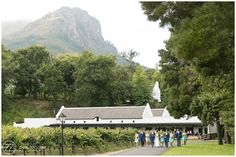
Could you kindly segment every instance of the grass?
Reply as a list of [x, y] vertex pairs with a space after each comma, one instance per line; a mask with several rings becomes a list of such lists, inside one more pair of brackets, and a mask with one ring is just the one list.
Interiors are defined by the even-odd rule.
[[53, 111], [51, 107], [50, 109], [50, 103], [52, 102], [46, 101], [37, 100], [25, 99], [8, 99], [8, 100], [3, 102], [2, 107], [2, 124], [8, 124], [12, 125], [14, 121], [15, 122], [23, 122], [24, 118], [29, 118], [50, 117], [54, 117]]
[[194, 140], [190, 140], [192, 141], [188, 141], [186, 146], [176, 147], [168, 149], [167, 151], [162, 154], [163, 155], [234, 155], [234, 146], [235, 145], [231, 144], [218, 145], [217, 141], [210, 141]]

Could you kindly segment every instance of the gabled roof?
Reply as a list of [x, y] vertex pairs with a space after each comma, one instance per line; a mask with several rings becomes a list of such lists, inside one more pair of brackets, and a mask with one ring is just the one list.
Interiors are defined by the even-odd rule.
[[164, 111], [164, 108], [159, 108], [161, 109], [151, 109], [154, 117], [161, 117]]
[[[61, 112], [65, 115], [67, 120], [76, 120], [93, 119], [96, 117], [98, 117], [102, 119], [140, 119], [143, 117], [143, 113], [145, 108], [145, 106], [128, 106], [122, 107], [118, 106], [120, 107], [90, 107], [72, 108], [68, 108], [62, 107], [60, 111], [58, 112], [62, 113]], [[57, 116], [59, 115], [58, 113]]]

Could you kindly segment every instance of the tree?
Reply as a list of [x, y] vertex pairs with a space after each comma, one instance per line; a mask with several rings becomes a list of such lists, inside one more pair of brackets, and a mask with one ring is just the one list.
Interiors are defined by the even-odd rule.
[[[197, 112], [202, 121], [206, 123], [216, 122], [218, 127], [218, 143], [222, 144], [221, 134], [222, 130], [220, 123], [228, 127], [232, 127], [234, 122], [225, 116], [223, 116], [227, 113], [234, 116], [234, 110], [229, 110], [229, 108], [233, 106], [233, 98], [232, 93], [234, 92], [231, 87], [234, 85], [234, 10], [234, 3], [230, 2], [219, 3], [215, 2], [142, 2], [142, 7], [150, 20], [155, 21], [160, 20], [160, 25], [163, 27], [167, 25], [172, 33], [170, 39], [167, 41], [168, 51], [173, 57], [187, 65], [183, 69], [191, 69], [196, 75], [194, 82], [200, 82], [202, 88], [196, 94], [189, 103], [189, 109], [193, 116]], [[177, 87], [173, 87], [176, 92], [180, 93], [182, 90]], [[182, 115], [183, 113], [173, 108], [174, 112], [177, 114]], [[222, 83], [219, 89], [219, 78]], [[182, 76], [178, 75], [177, 80]], [[233, 131], [230, 136], [234, 136]], [[169, 73], [168, 69], [165, 73]], [[220, 92], [224, 90], [224, 94]], [[180, 107], [185, 107], [181, 105]]]
[[16, 75], [15, 79], [16, 93], [17, 94], [24, 96], [28, 94], [29, 98], [32, 94], [36, 99], [38, 94], [40, 86], [40, 81], [36, 74], [37, 70], [41, 67], [46, 64], [50, 61], [50, 56], [49, 52], [44, 48], [46, 47], [36, 46], [31, 46], [31, 47], [23, 49], [18, 50], [16, 54], [14, 55], [14, 59], [16, 62], [16, 67], [14, 72]]
[[142, 71], [141, 67], [138, 67], [135, 72], [132, 78], [132, 102], [137, 105], [144, 105], [149, 102], [152, 98], [152, 88], [150, 80], [148, 80], [147, 76], [143, 70]]
[[134, 73], [135, 69], [135, 65], [136, 65], [134, 61], [132, 60], [140, 54], [136, 51], [132, 49], [128, 51], [121, 52], [121, 56], [126, 60], [127, 60], [129, 64], [128, 65], [128, 66], [130, 70], [131, 75]]
[[52, 63], [50, 64], [46, 64], [40, 68], [37, 74], [37, 75], [41, 82], [40, 85], [43, 86], [43, 91], [47, 96], [49, 100], [57, 101], [59, 99], [63, 92], [66, 84], [64, 81], [63, 77], [63, 73], [59, 70], [55, 64], [56, 63]]
[[4, 95], [6, 91], [5, 91], [7, 87], [11, 84], [13, 84], [14, 78], [14, 71], [13, 73], [15, 66], [13, 58], [13, 52], [9, 51], [11, 50], [6, 49], [6, 48], [3, 44], [2, 46], [2, 94]]
[[112, 69], [114, 68], [115, 64], [115, 58], [111, 56], [96, 56], [89, 52], [83, 52], [83, 53], [80, 57], [79, 61], [77, 65], [77, 69], [75, 73], [76, 83], [76, 91], [78, 99], [79, 104], [82, 106], [108, 106], [110, 102], [109, 101], [111, 89], [111, 85], [113, 78], [113, 73]]
[[70, 104], [75, 103], [75, 94], [76, 90], [75, 85], [75, 79], [74, 74], [76, 71], [76, 65], [79, 59], [79, 56], [65, 55], [63, 55], [56, 59], [55, 67], [62, 73], [62, 75], [63, 79], [65, 83], [65, 87], [63, 92], [64, 94], [64, 100], [68, 103]]
[[175, 118], [179, 118], [185, 115], [185, 114], [190, 115], [191, 115], [191, 111], [190, 107], [193, 99], [199, 94], [201, 88], [201, 84], [199, 80], [199, 78], [193, 67], [177, 58], [172, 54], [171, 54], [170, 50], [158, 50], [160, 58], [161, 56], [160, 66], [163, 68], [160, 70], [161, 74], [161, 79], [162, 99], [162, 103], [167, 105], [170, 112]]
[[120, 105], [129, 103], [128, 100], [130, 100], [131, 94], [129, 91], [129, 90], [131, 87], [131, 82], [130, 78], [128, 74], [129, 74], [129, 70], [126, 66], [120, 65], [116, 65], [113, 69], [113, 76], [114, 76], [111, 84], [110, 103], [111, 106], [116, 105]]

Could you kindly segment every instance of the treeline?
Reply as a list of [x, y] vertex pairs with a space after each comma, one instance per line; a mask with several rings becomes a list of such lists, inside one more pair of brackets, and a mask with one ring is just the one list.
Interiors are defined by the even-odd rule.
[[[82, 148], [84, 153], [90, 153], [86, 150], [90, 147], [96, 150], [96, 152], [105, 151], [110, 151], [105, 148], [110, 148], [109, 146], [117, 147], [126, 146], [132, 146], [134, 139], [135, 129], [122, 129], [118, 128], [114, 129], [90, 128], [86, 130], [85, 129], [65, 128], [64, 131], [63, 137], [64, 148], [68, 148], [71, 152], [70, 154], [74, 155], [77, 154], [76, 147]], [[61, 129], [59, 128], [19, 128], [15, 128], [12, 126], [2, 126], [2, 145], [5, 142], [10, 140], [16, 144], [16, 149], [22, 151], [22, 154], [26, 155], [27, 150], [33, 150], [35, 155], [40, 154], [40, 148], [44, 147], [48, 155], [51, 152], [56, 149], [60, 152], [61, 146], [60, 148], [62, 138], [61, 135]], [[58, 153], [53, 155], [59, 155]]]
[[168, 109], [172, 115], [178, 118], [186, 114], [199, 117], [204, 124], [211, 124], [215, 123], [217, 127], [218, 137], [219, 144], [223, 144], [222, 137], [224, 134], [226, 143], [230, 143], [234, 141], [234, 54], [234, 2], [142, 2], [142, 7], [149, 20], [154, 21], [160, 20], [160, 26], [163, 27], [167, 26], [171, 33], [170, 39], [166, 43], [166, 49], [159, 50], [159, 56], [161, 57], [160, 66], [162, 67], [161, 74], [161, 87], [163, 96], [162, 99], [163, 103], [168, 105]]
[[[37, 46], [32, 46], [24, 49], [20, 49], [15, 52], [10, 51], [6, 47], [2, 46], [2, 87], [3, 99], [7, 98], [8, 96], [24, 98], [29, 98], [45, 100], [51, 100], [53, 105], [63, 102], [64, 104], [76, 106], [103, 106], [128, 105], [144, 105], [149, 102], [154, 106], [154, 101], [152, 98], [152, 89], [159, 73], [152, 69], [146, 70], [133, 62], [133, 58], [136, 56], [136, 52], [132, 50], [128, 52], [123, 53], [123, 57], [127, 60], [126, 64], [117, 64], [115, 56], [103, 55], [95, 55], [90, 52], [86, 51], [78, 55], [61, 55], [57, 57], [51, 55], [45, 47]], [[3, 107], [8, 104], [3, 102]]]

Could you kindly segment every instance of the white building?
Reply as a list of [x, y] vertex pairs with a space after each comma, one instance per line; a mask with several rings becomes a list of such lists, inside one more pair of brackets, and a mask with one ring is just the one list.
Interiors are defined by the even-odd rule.
[[[172, 128], [170, 129], [178, 128], [189, 131], [191, 130], [194, 133], [209, 134], [216, 133], [216, 126], [203, 126], [200, 120], [196, 117], [192, 117], [188, 118], [187, 115], [179, 119], [176, 119], [172, 116], [170, 114], [166, 107], [165, 108], [153, 109], [150, 108], [149, 104], [146, 104], [146, 106], [130, 106], [108, 107], [81, 107], [67, 108], [63, 106], [61, 108], [56, 115], [55, 118], [25, 118], [23, 123], [18, 124], [14, 122], [14, 127], [30, 128], [34, 128], [46, 126], [53, 127], [59, 126], [62, 123], [58, 120], [58, 116], [62, 113], [66, 116], [66, 121], [65, 119], [64, 125], [68, 127], [81, 127], [85, 128], [90, 127], [108, 127], [112, 128], [117, 127], [133, 127], [137, 128], [158, 129], [163, 129]], [[157, 81], [153, 89], [153, 97], [160, 102], [161, 101], [159, 84]]]
[[131, 127], [140, 128], [157, 129], [170, 128], [174, 129], [175, 128], [179, 128], [194, 131], [192, 132], [198, 133], [202, 126], [201, 121], [196, 117], [192, 117], [188, 119], [185, 117], [179, 119], [175, 119], [175, 118], [171, 116], [166, 108], [156, 109], [151, 109], [148, 103], [146, 106], [139, 106], [105, 107], [85, 107], [67, 108], [63, 106], [61, 108], [58, 112], [55, 118], [25, 118], [23, 123], [20, 124], [14, 123], [14, 127], [31, 128], [35, 128], [44, 126], [48, 126], [52, 127], [54, 126], [58, 126], [62, 123], [58, 120], [58, 116], [62, 113], [66, 116], [66, 121], [65, 119], [64, 125], [68, 127], [112, 127], [110, 128], [117, 127]]

